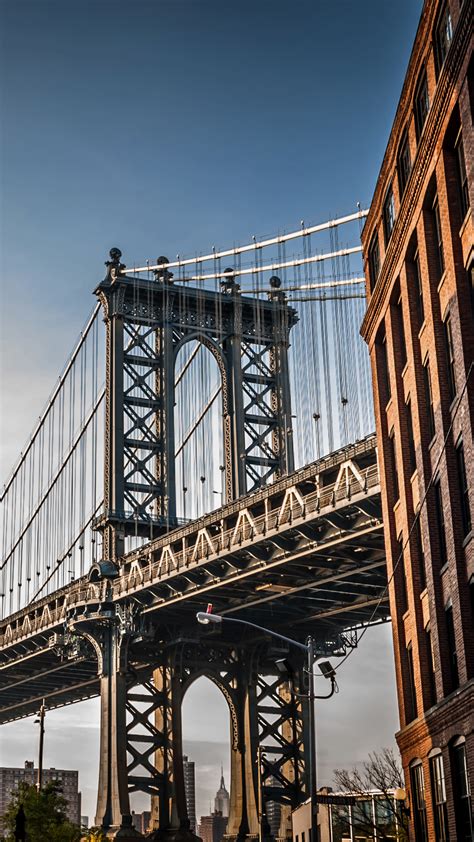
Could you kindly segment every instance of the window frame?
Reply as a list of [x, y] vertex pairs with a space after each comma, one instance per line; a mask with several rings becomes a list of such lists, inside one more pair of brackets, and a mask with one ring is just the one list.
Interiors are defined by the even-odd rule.
[[397, 157], [397, 170], [399, 189], [400, 201], [401, 201], [411, 174], [411, 159], [409, 141], [408, 131], [405, 127], [399, 146]]
[[441, 750], [433, 750], [429, 755], [429, 762], [431, 785], [434, 818], [435, 822], [435, 828], [436, 842], [448, 842], [449, 838], [449, 833], [445, 776], [443, 756]]
[[426, 809], [426, 795], [423, 765], [421, 760], [415, 760], [410, 765], [410, 775], [412, 794], [413, 813], [417, 842], [429, 842], [428, 835]]
[[463, 222], [470, 208], [469, 186], [465, 158], [463, 139], [462, 130], [460, 126], [454, 145], [454, 149], [456, 160], [456, 166], [458, 181], [458, 186], [460, 197], [462, 221]]
[[[453, 799], [455, 818], [457, 833], [460, 842], [465, 842], [471, 839], [474, 828], [473, 821], [471, 803], [471, 793], [466, 751], [465, 737], [459, 737], [451, 742], [450, 747], [450, 754], [453, 789]], [[459, 793], [462, 785], [464, 785], [464, 794]], [[462, 765], [463, 780], [461, 780], [461, 767]], [[461, 756], [461, 763], [458, 761]], [[467, 829], [468, 833], [464, 833]]]
[[370, 241], [368, 253], [369, 275], [369, 283], [371, 292], [373, 292], [379, 276], [381, 267], [380, 256], [380, 247], [378, 230], [376, 229], [374, 232]]
[[445, 263], [443, 239], [438, 192], [436, 191], [432, 202], [431, 209], [433, 224], [433, 232], [435, 241], [437, 264], [437, 281], [440, 281], [445, 271]]
[[448, 562], [444, 512], [443, 499], [443, 495], [441, 485], [441, 479], [439, 475], [433, 483], [434, 498], [438, 540], [440, 552], [440, 569]]
[[392, 234], [396, 219], [395, 200], [392, 181], [390, 183], [385, 194], [383, 205], [383, 210], [382, 214], [383, 218], [383, 223], [385, 246], [387, 247]]
[[451, 682], [451, 691], [455, 690], [460, 686], [456, 638], [455, 631], [453, 609], [452, 603], [450, 599], [445, 607], [444, 611], [445, 615], [446, 633], [449, 651], [449, 663]]
[[417, 469], [416, 455], [416, 451], [413, 430], [413, 419], [411, 397], [409, 394], [405, 402], [406, 412], [406, 421], [408, 437], [408, 445], [409, 459], [410, 475], [412, 476]]
[[428, 355], [422, 365], [424, 376], [423, 374], [424, 384], [425, 398], [427, 405], [429, 424], [430, 442], [433, 440], [436, 434], [436, 423], [434, 409], [434, 404], [430, 363]]
[[[406, 646], [406, 653], [408, 677], [408, 700], [409, 710], [407, 709], [407, 705], [405, 703], [405, 717], [408, 724], [418, 718], [418, 706], [416, 692], [416, 687], [414, 670], [413, 651], [413, 647], [411, 641]], [[407, 702], [407, 698], [405, 694], [405, 699]]]
[[[415, 91], [413, 104], [415, 121], [415, 129], [417, 140], [418, 142], [421, 137], [431, 105], [429, 95], [428, 82], [426, 70], [425, 66], [419, 75]], [[426, 110], [419, 108], [423, 103]]]
[[443, 322], [444, 335], [445, 341], [446, 357], [448, 372], [448, 382], [451, 402], [455, 399], [457, 391], [456, 384], [455, 359], [454, 346], [452, 332], [452, 321], [450, 312], [448, 311]]
[[400, 488], [396, 450], [396, 446], [395, 429], [392, 425], [388, 436], [390, 448], [390, 457], [392, 472], [392, 488], [394, 496], [394, 505], [400, 500]]
[[425, 316], [424, 301], [421, 271], [419, 250], [418, 245], [414, 252], [411, 262], [413, 266], [413, 272], [415, 281], [417, 296], [416, 301], [416, 305], [419, 323], [418, 326], [419, 330], [420, 330], [425, 321]]
[[464, 531], [463, 540], [469, 535], [472, 529], [472, 515], [470, 506], [469, 491], [469, 487], [466, 468], [463, 439], [461, 434], [457, 440], [455, 445], [458, 483], [461, 506], [462, 519]]
[[438, 14], [434, 30], [433, 40], [434, 46], [435, 62], [436, 78], [438, 78], [444, 64], [453, 39], [453, 24], [451, 12], [447, 1]]
[[400, 532], [397, 538], [397, 555], [395, 560], [395, 564], [400, 564], [401, 570], [400, 580], [401, 584], [402, 607], [402, 615], [408, 611], [408, 588], [407, 583], [405, 562], [404, 545], [403, 532]]

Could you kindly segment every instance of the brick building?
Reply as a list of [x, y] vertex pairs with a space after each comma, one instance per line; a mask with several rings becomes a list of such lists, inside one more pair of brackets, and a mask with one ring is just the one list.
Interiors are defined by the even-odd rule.
[[[51, 769], [43, 769], [43, 785], [55, 782], [60, 786], [62, 795], [67, 801], [66, 813], [69, 820], [74, 823], [80, 825], [81, 821], [81, 794], [78, 790], [78, 772], [70, 770]], [[23, 768], [4, 767], [0, 768], [0, 831], [2, 827], [1, 817], [6, 810], [20, 782], [24, 782], [31, 785], [36, 785], [38, 772], [32, 761], [26, 761]]]
[[222, 842], [227, 826], [228, 818], [223, 816], [220, 811], [215, 811], [208, 816], [202, 816], [200, 821], [199, 830], [199, 835], [203, 842]]
[[425, 0], [400, 100], [363, 234], [368, 307], [361, 331], [370, 348], [383, 497], [384, 516], [400, 720], [398, 738], [408, 789], [412, 838], [419, 840], [472, 840], [472, 813], [468, 776], [474, 777], [474, 532], [474, 452], [473, 447], [474, 371], [472, 367], [474, 343], [474, 215], [474, 67], [472, 55], [472, 2], [468, 0]]

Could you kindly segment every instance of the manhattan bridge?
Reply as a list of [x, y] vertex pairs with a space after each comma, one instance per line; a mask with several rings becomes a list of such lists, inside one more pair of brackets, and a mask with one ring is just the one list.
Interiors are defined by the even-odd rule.
[[281, 804], [280, 839], [291, 838], [290, 811], [308, 797], [309, 674], [301, 651], [257, 629], [238, 624], [198, 625], [195, 614], [211, 604], [215, 613], [286, 633], [303, 643], [310, 635], [317, 657], [347, 657], [369, 625], [389, 620], [386, 567], [368, 353], [358, 333], [365, 306], [359, 237], [365, 211], [263, 240], [186, 259], [160, 257], [138, 266], [125, 266], [119, 248], [111, 249], [104, 279], [95, 286], [96, 306], [2, 492], [3, 541], [0, 574], [0, 723], [34, 715], [43, 701], [48, 710], [100, 695], [100, 752], [96, 821], [111, 838], [134, 839], [129, 795], [140, 792], [150, 795], [154, 839], [191, 839], [184, 791], [181, 706], [189, 686], [204, 675], [220, 689], [229, 707], [231, 742], [231, 798], [227, 837], [231, 840], [257, 839], [262, 810], [269, 801]]

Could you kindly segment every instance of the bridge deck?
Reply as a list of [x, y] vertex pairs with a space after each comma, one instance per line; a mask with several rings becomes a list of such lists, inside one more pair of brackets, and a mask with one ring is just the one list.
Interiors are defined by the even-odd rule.
[[[284, 628], [302, 640], [310, 633], [317, 639], [320, 651], [340, 652], [357, 641], [346, 633], [388, 618], [385, 558], [375, 436], [370, 436], [270, 485], [166, 535], [125, 556], [119, 577], [106, 595], [108, 583], [84, 578], [0, 622], [0, 722], [32, 714], [43, 697], [50, 708], [70, 703], [98, 694], [97, 666], [94, 654], [80, 647], [66, 656], [61, 648], [68, 616], [94, 612], [104, 601], [136, 607], [142, 618], [142, 633], [131, 647], [132, 664], [136, 670], [151, 663], [156, 647], [182, 634], [198, 639], [204, 634], [224, 634], [227, 627], [209, 632], [196, 625], [195, 613], [211, 601], [216, 612], [238, 616], [278, 630]], [[229, 641], [249, 631], [239, 631], [229, 635]]]

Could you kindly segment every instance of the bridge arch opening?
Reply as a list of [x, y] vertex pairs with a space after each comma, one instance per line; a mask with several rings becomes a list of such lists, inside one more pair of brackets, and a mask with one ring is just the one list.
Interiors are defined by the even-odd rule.
[[[229, 705], [220, 687], [206, 676], [200, 676], [188, 686], [183, 700], [182, 717], [183, 753], [190, 763], [194, 762], [196, 833], [202, 816], [211, 816], [220, 806], [225, 808], [221, 811], [228, 816], [231, 795], [230, 758], [232, 720]], [[221, 789], [222, 776], [229, 799], [217, 792]], [[227, 808], [223, 805], [227, 800]]]
[[222, 374], [215, 356], [220, 354], [217, 348], [213, 354], [199, 336], [186, 340], [178, 350], [175, 363], [175, 400], [174, 417], [175, 439], [175, 479], [177, 516], [186, 519], [194, 519], [221, 506], [225, 501], [225, 467], [223, 425], [223, 391]]

